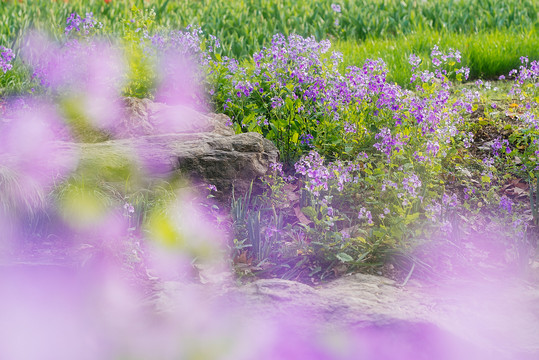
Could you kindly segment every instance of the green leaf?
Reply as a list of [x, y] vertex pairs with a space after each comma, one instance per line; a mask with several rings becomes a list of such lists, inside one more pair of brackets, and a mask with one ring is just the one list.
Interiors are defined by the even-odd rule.
[[312, 207], [308, 206], [310, 207], [305, 207], [301, 209], [302, 212], [313, 221], [317, 222], [318, 220], [317, 214], [316, 210]]
[[353, 261], [353, 258], [349, 255], [345, 253], [341, 252], [341, 253], [336, 254], [337, 259], [338, 259], [343, 262], [349, 262]]
[[419, 213], [415, 212], [417, 213], [410, 214], [406, 216], [405, 223], [407, 225], [412, 223], [419, 217]]

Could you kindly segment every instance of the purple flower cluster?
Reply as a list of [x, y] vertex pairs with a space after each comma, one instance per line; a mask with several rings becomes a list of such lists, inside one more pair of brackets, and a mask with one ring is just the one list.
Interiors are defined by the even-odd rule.
[[526, 57], [520, 57], [521, 65], [518, 70], [516, 69], [512, 70], [509, 74], [509, 76], [515, 76], [516, 82], [522, 85], [525, 81], [529, 81], [530, 80], [535, 81], [539, 80], [539, 61], [536, 60], [529, 63], [529, 59]]
[[438, 202], [434, 200], [433, 200], [431, 204], [430, 204], [425, 207], [426, 215], [430, 220], [434, 223], [438, 222], [438, 220], [441, 220], [442, 212], [442, 205]]
[[14, 58], [14, 54], [12, 50], [3, 46], [0, 46], [0, 69], [5, 73], [12, 68], [12, 66], [11, 62]]
[[[146, 32], [143, 37], [150, 41], [151, 47], [146, 48], [146, 51], [157, 55], [171, 53], [185, 57], [203, 66], [207, 66], [211, 60], [211, 55], [216, 49], [220, 47], [220, 41], [214, 36], [209, 36], [208, 40], [204, 39], [204, 34], [200, 27], [189, 26], [184, 30], [175, 30], [164, 33], [158, 33], [151, 35]], [[203, 50], [204, 46], [207, 49]]]
[[[342, 54], [334, 52], [329, 57], [325, 56], [331, 45], [327, 40], [318, 42], [312, 37], [306, 38], [293, 34], [288, 37], [278, 34], [273, 37], [271, 46], [253, 55], [253, 67], [239, 67], [238, 62], [223, 61], [223, 66], [233, 66], [224, 77], [231, 76], [229, 89], [226, 97], [236, 101], [245, 97], [257, 102], [261, 99], [265, 105], [259, 110], [268, 111], [281, 111], [288, 98], [296, 105], [284, 111], [293, 111], [310, 122], [307, 127], [315, 129], [320, 123], [319, 117], [314, 118], [314, 113], [336, 122], [344, 122], [343, 116], [348, 108], [371, 109], [373, 115], [372, 122], [385, 111], [393, 111], [398, 110], [403, 91], [400, 87], [386, 81], [387, 68], [383, 60], [367, 60], [362, 67], [349, 67], [343, 75], [339, 71], [338, 66], [342, 61]], [[356, 133], [361, 130], [349, 123], [343, 127], [344, 131]], [[254, 89], [260, 90], [253, 94]]]
[[498, 138], [494, 139], [491, 145], [491, 147], [495, 156], [500, 156], [499, 151], [503, 148], [505, 147], [505, 150], [507, 154], [511, 153], [510, 145], [507, 139], [500, 140], [499, 136]]
[[469, 148], [474, 141], [474, 135], [472, 132], [462, 133], [463, 137], [463, 144], [464, 148]]
[[83, 18], [75, 12], [70, 14], [66, 20], [66, 26], [64, 32], [66, 35], [70, 35], [72, 31], [84, 35], [89, 35], [90, 31], [99, 24], [94, 18], [92, 12], [86, 13], [86, 17]]
[[441, 203], [437, 201], [433, 200], [431, 204], [430, 204], [425, 207], [426, 215], [433, 223], [440, 225], [440, 230], [445, 233], [450, 233], [453, 229], [452, 223], [447, 219], [447, 213], [451, 211], [456, 208], [458, 204], [458, 200], [456, 194], [449, 195], [444, 193], [442, 197]]
[[518, 115], [519, 120], [525, 125], [532, 129], [537, 130], [539, 130], [539, 119], [537, 115], [532, 112], [528, 111], [520, 115]]
[[324, 158], [319, 155], [316, 151], [312, 151], [295, 164], [295, 169], [297, 173], [306, 176], [307, 182], [307, 189], [316, 196], [319, 196], [321, 190], [328, 191], [328, 181], [332, 175], [328, 168], [324, 164]]
[[[428, 70], [421, 71], [417, 70], [421, 62], [420, 58], [413, 53], [409, 58], [409, 62], [412, 66], [412, 75], [410, 83], [413, 83], [419, 79], [424, 83], [432, 83], [436, 82], [441, 84], [443, 88], [448, 89], [450, 86], [450, 82], [448, 79], [448, 70], [444, 68], [444, 64], [452, 68], [456, 63], [460, 63], [461, 59], [461, 53], [457, 50], [449, 49], [446, 53], [442, 53], [436, 44], [431, 51], [431, 61], [435, 69], [434, 73]], [[463, 67], [455, 70], [455, 74], [463, 74], [465, 79], [467, 79], [469, 75], [469, 68]], [[417, 89], [421, 91], [421, 88], [418, 84]]]
[[469, 188], [465, 187], [463, 190], [464, 195], [464, 199], [467, 200], [469, 199], [471, 195], [475, 194], [475, 189], [471, 188]]
[[352, 123], [346, 122], [346, 120], [343, 124], [343, 128], [345, 133], [357, 134], [357, 125]]
[[363, 207], [362, 207], [359, 212], [358, 215], [358, 219], [366, 219], [368, 224], [371, 225], [375, 224], [374, 223], [372, 217], [371, 211], [367, 210]]
[[456, 194], [454, 192], [451, 196], [445, 193], [444, 193], [442, 197], [442, 205], [446, 207], [447, 208], [453, 208], [457, 207], [458, 203], [458, 199]]
[[[289, 82], [290, 78], [304, 88], [315, 85], [323, 71], [323, 64], [322, 55], [328, 51], [331, 45], [329, 41], [317, 42], [314, 37], [304, 38], [298, 35], [293, 34], [287, 38], [281, 34], [276, 34], [272, 40], [272, 44], [269, 48], [265, 48], [260, 52], [253, 55], [256, 68], [254, 74], [259, 75], [263, 73], [270, 77], [269, 81], [274, 80], [279, 88], [284, 88]], [[318, 84], [322, 86], [325, 84]]]
[[499, 207], [504, 210], [508, 213], [511, 214], [512, 210], [512, 201], [507, 196], [503, 195], [500, 200]]
[[312, 143], [314, 139], [313, 135], [309, 134], [302, 134], [300, 137], [300, 144], [312, 148], [314, 147], [313, 143]]
[[126, 202], [123, 207], [124, 210], [127, 216], [129, 216], [135, 212], [134, 206], [130, 203]]
[[525, 99], [522, 88], [525, 83], [530, 83], [535, 89], [539, 88], [539, 61], [535, 60], [531, 62], [529, 60], [527, 57], [521, 57], [521, 64], [518, 69], [514, 69], [509, 72], [509, 77], [514, 77], [514, 82], [512, 87], [508, 94], [511, 96], [519, 96], [521, 100]]
[[416, 71], [414, 70], [421, 64], [422, 60], [421, 58], [414, 54], [411, 54], [409, 57], [409, 64], [413, 66], [412, 71]]
[[306, 189], [318, 198], [321, 191], [328, 191], [333, 186], [339, 191], [343, 191], [346, 184], [358, 182], [357, 172], [360, 170], [361, 166], [352, 162], [348, 162], [344, 163], [340, 161], [336, 161], [328, 164], [324, 164], [324, 158], [319, 155], [316, 151], [312, 151], [307, 155], [302, 157], [295, 165], [295, 169], [297, 173], [306, 177]]
[[282, 107], [284, 105], [284, 101], [281, 97], [277, 96], [272, 98], [271, 99], [271, 106], [273, 109]]
[[418, 176], [413, 173], [406, 177], [402, 180], [403, 188], [407, 191], [410, 196], [415, 197], [419, 194], [417, 194], [417, 189], [421, 187], [422, 183]]
[[372, 146], [379, 151], [380, 151], [386, 155], [389, 160], [393, 152], [399, 153], [403, 148], [406, 145], [405, 138], [402, 134], [398, 133], [396, 135], [392, 135], [390, 128], [382, 128], [379, 133], [375, 135], [375, 139], [380, 140]]
[[332, 3], [331, 6], [332, 10], [337, 13], [340, 13], [341, 11], [341, 6], [338, 4]]

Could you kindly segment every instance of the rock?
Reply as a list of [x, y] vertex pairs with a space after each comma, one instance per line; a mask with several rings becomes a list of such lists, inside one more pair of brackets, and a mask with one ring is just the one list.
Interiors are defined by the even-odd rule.
[[247, 191], [251, 183], [268, 172], [269, 165], [278, 161], [278, 151], [272, 142], [257, 133], [244, 133], [236, 135], [230, 125], [230, 119], [224, 114], [202, 114], [182, 106], [170, 106], [153, 102], [147, 99], [126, 98], [126, 116], [112, 131], [117, 139], [97, 143], [77, 144], [64, 144], [63, 146], [81, 154], [79, 169], [87, 169], [102, 176], [111, 175], [105, 180], [120, 181], [125, 174], [134, 172], [148, 178], [173, 178], [177, 175], [185, 176], [193, 180], [215, 185], [218, 190], [218, 198], [226, 199], [234, 187], [238, 194]]
[[[239, 287], [228, 283], [220, 287], [200, 287], [205, 299], [212, 298], [220, 307], [227, 303], [229, 308], [243, 315], [243, 321], [266, 324], [276, 324], [277, 328], [290, 329], [309, 338], [316, 338], [326, 333], [347, 334], [354, 344], [361, 344], [361, 357], [342, 357], [369, 359], [445, 359], [449, 360], [466, 359], [539, 359], [539, 290], [520, 282], [467, 283], [463, 280], [436, 285], [422, 284], [412, 281], [405, 287], [398, 286], [394, 281], [378, 276], [357, 274], [341, 278], [315, 288], [297, 282], [277, 279], [262, 279]], [[172, 306], [170, 299], [180, 299], [181, 293], [169, 285], [168, 290], [160, 294], [159, 310], [167, 312], [162, 306]]]
[[230, 120], [225, 114], [203, 114], [186, 106], [176, 105], [173, 106], [161, 103], [156, 103], [148, 99], [128, 98], [124, 99], [125, 106], [124, 115], [116, 125], [110, 129], [115, 138], [119, 139], [170, 133], [210, 133], [225, 136], [231, 136], [236, 134], [230, 125]]

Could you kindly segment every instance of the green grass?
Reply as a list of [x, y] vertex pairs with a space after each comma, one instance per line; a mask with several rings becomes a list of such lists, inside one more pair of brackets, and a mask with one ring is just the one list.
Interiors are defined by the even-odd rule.
[[[539, 4], [534, 0], [441, 0], [419, 1], [379, 0], [314, 0], [308, 3], [289, 0], [171, 1], [167, 0], [137, 1], [112, 1], [108, 4], [101, 0], [87, 1], [80, 0], [60, 1], [40, 0], [20, 2], [9, 0], [0, 2], [0, 45], [12, 48], [18, 54], [23, 33], [31, 27], [49, 32], [54, 38], [61, 39], [67, 16], [74, 11], [82, 15], [92, 11], [95, 18], [104, 24], [103, 33], [109, 36], [121, 37], [125, 30], [122, 19], [131, 19], [131, 6], [154, 9], [156, 13], [156, 26], [163, 29], [179, 29], [191, 24], [199, 25], [205, 33], [217, 36], [222, 43], [221, 54], [238, 58], [245, 58], [271, 43], [272, 36], [277, 33], [289, 34], [294, 33], [304, 36], [314, 35], [317, 40], [329, 38], [335, 45], [350, 60], [348, 64], [361, 64], [364, 59], [381, 57], [388, 63], [392, 80], [402, 85], [407, 84], [410, 68], [403, 54], [416, 53], [423, 56], [428, 54], [434, 43], [443, 48], [453, 47], [463, 52], [463, 64], [471, 68], [471, 76], [491, 78], [504, 74], [519, 64], [519, 56], [526, 55], [533, 59], [539, 58], [538, 22]], [[31, 87], [27, 74], [17, 62], [11, 75], [0, 74], [0, 94], [27, 92]], [[331, 9], [332, 2], [341, 5], [341, 12], [337, 13]]]
[[432, 47], [437, 44], [442, 51], [451, 48], [460, 50], [462, 54], [462, 65], [471, 68], [470, 78], [492, 79], [507, 73], [520, 65], [520, 56], [527, 56], [531, 59], [539, 59], [539, 37], [537, 31], [533, 29], [529, 31], [508, 31], [496, 30], [474, 34], [465, 34], [431, 31], [401, 36], [394, 38], [370, 38], [363, 42], [359, 42], [348, 40], [342, 40], [335, 43], [334, 48], [343, 53], [346, 64], [342, 66], [359, 65], [369, 58], [374, 59], [381, 58], [388, 64], [389, 72], [389, 79], [403, 86], [408, 85], [411, 74], [411, 66], [407, 60], [409, 55], [413, 53], [428, 61]]
[[[142, 1], [116, 1], [106, 4], [102, 1], [91, 1], [73, 0], [68, 2], [44, 0], [36, 0], [31, 2], [3, 1], [0, 5], [0, 43], [10, 45], [24, 28], [32, 27], [49, 30], [52, 26], [56, 34], [60, 34], [68, 14], [74, 11], [83, 14], [90, 11], [103, 22], [108, 31], [118, 34], [123, 30], [119, 19], [127, 17], [133, 4], [140, 8], [153, 7], [156, 11], [158, 24], [170, 28], [178, 28], [193, 24], [199, 24], [205, 32], [216, 35], [223, 40], [224, 52], [238, 57], [248, 55], [262, 46], [270, 43], [271, 37], [274, 33], [313, 35], [319, 40], [330, 37], [346, 40], [354, 40], [420, 33], [431, 30], [455, 33], [473, 33], [485, 31], [512, 29], [529, 29], [539, 27], [537, 22], [539, 5], [533, 0], [441, 0], [419, 1], [377, 0], [356, 0], [352, 1], [318, 0], [303, 2], [291, 0], [282, 0], [180, 1], [158, 0], [146, 2]], [[339, 14], [330, 9], [332, 3], [340, 4], [342, 9]], [[340, 25], [334, 25], [337, 18]]]

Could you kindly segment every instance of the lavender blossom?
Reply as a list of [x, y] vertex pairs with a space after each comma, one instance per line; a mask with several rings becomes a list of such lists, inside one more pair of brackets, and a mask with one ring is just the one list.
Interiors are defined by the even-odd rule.
[[337, 13], [340, 13], [341, 11], [341, 6], [338, 4], [332, 3], [331, 6], [332, 10]]
[[79, 33], [83, 35], [89, 35], [90, 31], [99, 23], [94, 18], [92, 12], [86, 13], [86, 18], [82, 18], [75, 12], [70, 14], [66, 21], [66, 27], [64, 31], [65, 35], [70, 35], [72, 31]]
[[12, 65], [11, 62], [14, 58], [14, 54], [12, 50], [3, 46], [0, 46], [0, 68], [5, 74], [8, 70], [12, 69]]
[[509, 214], [511, 214], [512, 210], [512, 201], [505, 195], [501, 197], [499, 207], [504, 210]]

